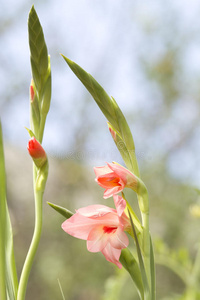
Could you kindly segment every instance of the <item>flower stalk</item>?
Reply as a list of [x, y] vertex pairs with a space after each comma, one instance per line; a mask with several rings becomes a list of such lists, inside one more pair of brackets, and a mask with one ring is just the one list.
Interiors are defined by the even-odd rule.
[[28, 145], [28, 149], [29, 153], [32, 158], [34, 163], [33, 168], [33, 183], [34, 187], [35, 209], [35, 224], [34, 231], [31, 243], [22, 271], [20, 279], [17, 300], [24, 300], [25, 298], [28, 280], [35, 256], [40, 240], [42, 228], [42, 223], [43, 219], [42, 215], [43, 207], [43, 196], [48, 175], [48, 163], [47, 156], [44, 150], [37, 140], [33, 136], [29, 141]]
[[17, 296], [17, 300], [24, 300], [25, 298], [28, 280], [40, 239], [42, 228], [43, 196], [48, 175], [48, 161], [46, 153], [41, 145], [43, 137], [44, 129], [47, 115], [49, 110], [51, 97], [51, 74], [50, 59], [48, 55], [47, 48], [44, 37], [43, 30], [36, 12], [33, 5], [29, 13], [28, 24], [30, 54], [32, 77], [30, 88], [30, 131], [28, 128], [28, 131], [31, 137], [28, 144], [28, 151], [33, 160], [33, 184], [35, 204], [35, 223], [33, 237], [25, 260], [20, 279], [18, 292]]
[[20, 279], [18, 292], [17, 299], [18, 300], [24, 300], [25, 298], [28, 280], [33, 263], [34, 259], [39, 243], [41, 235], [42, 227], [42, 216], [43, 196], [43, 192], [35, 190], [35, 225], [34, 232], [31, 244], [23, 267]]
[[5, 228], [6, 218], [6, 189], [5, 168], [4, 161], [3, 142], [1, 126], [1, 122], [0, 124], [0, 299], [5, 300], [7, 299], [6, 282], [6, 261], [5, 244], [6, 232], [5, 233], [6, 226]]
[[[144, 184], [140, 178], [140, 174], [136, 157], [134, 141], [128, 124], [123, 114], [114, 98], [109, 96], [96, 80], [93, 77], [74, 62], [64, 56], [62, 56], [74, 73], [83, 84], [92, 96], [99, 107], [105, 116], [107, 120], [109, 130], [114, 141], [128, 169], [114, 164], [107, 164], [107, 166], [95, 168], [96, 178], [97, 183], [105, 189], [104, 196], [105, 199], [115, 195], [116, 194], [123, 191], [124, 188], [131, 188], [137, 195], [142, 222], [142, 230], [139, 230], [141, 234], [138, 240], [144, 265], [144, 269], [146, 274], [148, 287], [151, 291], [148, 293], [144, 293], [144, 300], [155, 300], [155, 274], [153, 248], [151, 243], [151, 239], [149, 229], [149, 203], [147, 190]], [[130, 212], [130, 216], [134, 224], [137, 229], [139, 222], [128, 201], [127, 202], [128, 209]], [[142, 274], [143, 271], [140, 263], [140, 271]], [[144, 291], [147, 290], [144, 282]], [[136, 232], [136, 237], [138, 233]]]

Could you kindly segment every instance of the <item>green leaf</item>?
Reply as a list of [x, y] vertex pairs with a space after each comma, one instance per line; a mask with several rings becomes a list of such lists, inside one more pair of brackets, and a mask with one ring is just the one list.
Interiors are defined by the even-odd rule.
[[153, 245], [152, 240], [150, 235], [150, 262], [151, 278], [151, 300], [155, 300], [156, 298], [156, 286], [155, 269], [155, 265], [154, 256]]
[[139, 295], [142, 300], [144, 299], [144, 289], [141, 275], [139, 266], [137, 261], [132, 254], [128, 248], [124, 248], [126, 249], [122, 249], [121, 255], [120, 257], [120, 261], [125, 269], [128, 271], [137, 289]]
[[67, 219], [71, 217], [73, 214], [73, 213], [65, 208], [62, 207], [52, 203], [48, 202], [46, 203], [59, 213]]
[[144, 299], [151, 299], [150, 297], [150, 293], [148, 281], [144, 264], [142, 254], [139, 243], [136, 232], [135, 228], [130, 211], [128, 210], [130, 222], [131, 222], [131, 226], [133, 231], [135, 241], [137, 252], [139, 263], [140, 270], [143, 283], [144, 289]]
[[113, 97], [109, 97], [105, 90], [101, 86], [93, 77], [74, 62], [69, 59], [63, 55], [62, 55], [65, 60], [71, 69], [83, 84], [92, 96], [103, 113], [111, 125], [125, 145], [124, 150], [126, 154], [124, 152], [123, 158], [127, 166], [135, 175], [139, 177], [139, 171], [136, 158], [135, 151], [135, 147], [132, 135], [130, 129], [126, 120], [122, 112]]
[[6, 194], [6, 177], [4, 157], [3, 142], [2, 130], [1, 125], [0, 121], [0, 300], [6, 300], [7, 298], [6, 293], [10, 300], [16, 299], [17, 293], [18, 284], [16, 268], [14, 255], [13, 244], [13, 239], [12, 228], [8, 209], [7, 205]]
[[9, 299], [17, 299], [18, 282], [16, 266], [15, 261], [14, 253], [13, 236], [11, 223], [8, 208], [6, 204], [6, 236], [8, 237], [6, 243], [5, 247], [6, 249], [6, 269], [7, 289], [9, 297]]

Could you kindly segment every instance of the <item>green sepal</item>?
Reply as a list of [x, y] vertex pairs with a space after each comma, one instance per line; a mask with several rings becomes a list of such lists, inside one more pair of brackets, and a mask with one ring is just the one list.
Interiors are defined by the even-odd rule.
[[[130, 170], [137, 176], [139, 177], [139, 171], [135, 154], [135, 147], [132, 135], [130, 129], [126, 120], [122, 112], [113, 97], [109, 97], [105, 90], [101, 86], [93, 77], [78, 65], [63, 55], [62, 55], [65, 60], [71, 69], [83, 84], [92, 96], [103, 113], [114, 129], [121, 138], [126, 146], [127, 152], [129, 159], [125, 159], [125, 163]], [[126, 158], [124, 154], [123, 159]]]
[[144, 298], [144, 289], [141, 275], [139, 266], [137, 261], [134, 257], [133, 255], [128, 248], [124, 248], [126, 249], [122, 249], [121, 255], [119, 259], [124, 268], [128, 271], [136, 287], [141, 300], [145, 299]]
[[49, 167], [48, 160], [46, 157], [46, 162], [39, 168], [35, 167], [37, 168], [37, 175], [36, 179], [35, 186], [36, 191], [44, 192], [46, 184], [46, 182], [48, 177], [48, 173]]
[[30, 136], [31, 137], [35, 137], [36, 139], [36, 137], [32, 130], [27, 128], [26, 126], [25, 128], [28, 132]]
[[73, 213], [65, 208], [62, 207], [52, 203], [48, 202], [46, 203], [59, 213], [67, 219], [69, 219], [73, 214]]
[[32, 7], [29, 14], [28, 22], [29, 44], [30, 48], [31, 62], [32, 72], [33, 78], [36, 88], [37, 91], [40, 91], [43, 85], [46, 75], [48, 68], [48, 55], [47, 48], [44, 37], [43, 30], [36, 12], [34, 8], [34, 6], [32, 6]]
[[45, 115], [47, 115], [48, 112], [50, 107], [51, 97], [51, 69], [50, 60], [50, 56], [48, 56], [48, 68], [44, 84], [41, 94], [41, 100], [42, 98], [41, 105], [41, 113]]
[[38, 141], [42, 143], [44, 129], [46, 118], [48, 112], [50, 107], [51, 97], [51, 74], [50, 57], [48, 54], [47, 48], [44, 37], [43, 30], [36, 12], [33, 5], [29, 14], [28, 23], [29, 41], [30, 51], [30, 55], [32, 74], [34, 86], [35, 96], [37, 100], [39, 108], [33, 101], [33, 108], [31, 108], [31, 128], [34, 132]]
[[129, 170], [133, 170], [133, 168], [132, 159], [130, 155], [130, 151], [128, 150], [126, 145], [121, 136], [120, 135], [111, 124], [112, 123], [108, 122], [107, 121], [109, 129], [113, 130], [115, 132], [115, 136], [114, 137], [112, 136], [115, 143], [124, 161], [126, 165]]
[[[122, 191], [122, 196], [125, 201], [126, 201], [126, 205], [125, 212], [127, 215], [128, 217], [129, 215], [129, 211], [131, 215], [135, 226], [137, 228], [138, 234], [141, 234], [143, 232], [143, 228], [141, 223], [135, 212], [133, 210], [127, 199], [126, 199], [124, 194]], [[132, 233], [132, 230], [131, 231]]]
[[41, 120], [40, 114], [40, 110], [38, 97], [34, 82], [33, 79], [31, 83], [31, 84], [33, 88], [34, 92], [34, 97], [32, 100], [30, 96], [30, 115], [31, 129], [32, 127], [34, 132], [38, 132], [40, 124], [40, 118]]

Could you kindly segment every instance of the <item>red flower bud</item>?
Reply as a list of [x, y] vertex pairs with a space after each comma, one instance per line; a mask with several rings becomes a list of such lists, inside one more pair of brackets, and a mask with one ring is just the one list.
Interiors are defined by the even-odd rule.
[[36, 137], [33, 137], [29, 140], [27, 148], [29, 152], [29, 153], [37, 167], [42, 167], [46, 161], [47, 159], [46, 153], [42, 146], [41, 145], [35, 138]]
[[32, 83], [30, 86], [30, 100], [33, 101], [34, 99], [35, 94], [34, 89]]
[[109, 130], [114, 140], [115, 142], [116, 140], [116, 131], [114, 131], [109, 122], [107, 122]]

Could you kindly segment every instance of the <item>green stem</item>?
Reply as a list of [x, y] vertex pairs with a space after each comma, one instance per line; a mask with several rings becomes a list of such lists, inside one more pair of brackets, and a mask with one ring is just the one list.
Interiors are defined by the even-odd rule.
[[5, 300], [7, 299], [6, 290], [6, 273], [5, 254], [5, 215], [5, 207], [3, 207], [4, 205], [3, 206], [4, 199], [3, 200], [0, 204], [1, 204], [0, 207], [0, 298], [1, 300]]
[[149, 226], [149, 214], [147, 213], [142, 213], [143, 225], [144, 226], [143, 231], [143, 244], [144, 258], [144, 262], [147, 275], [147, 279], [148, 279], [149, 286], [151, 286], [151, 279], [150, 262], [150, 243]]
[[146, 187], [143, 185], [141, 185], [140, 193], [138, 195], [138, 200], [140, 208], [142, 218], [143, 232], [143, 245], [142, 250], [143, 248], [144, 262], [145, 268], [149, 285], [150, 287], [151, 285], [151, 271], [150, 264], [151, 266], [150, 259], [150, 242], [149, 223], [149, 206], [148, 195]]
[[0, 299], [5, 300], [7, 299], [6, 288], [6, 266], [5, 245], [6, 231], [5, 233], [6, 225], [6, 179], [4, 158], [3, 141], [1, 122], [0, 123]]
[[33, 236], [32, 240], [26, 259], [23, 267], [19, 284], [17, 300], [24, 300], [26, 292], [28, 280], [33, 262], [39, 243], [41, 235], [42, 225], [42, 215], [43, 195], [43, 191], [37, 190], [36, 189], [36, 177], [37, 171], [36, 173], [36, 168], [34, 165], [34, 172], [33, 170], [34, 176], [34, 185], [35, 205], [35, 227]]

